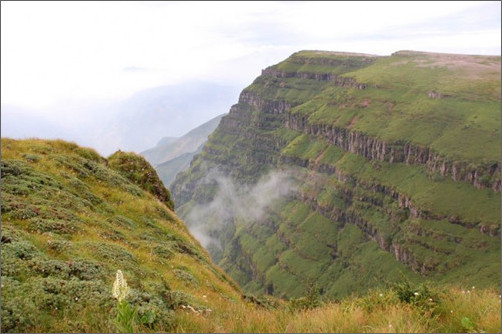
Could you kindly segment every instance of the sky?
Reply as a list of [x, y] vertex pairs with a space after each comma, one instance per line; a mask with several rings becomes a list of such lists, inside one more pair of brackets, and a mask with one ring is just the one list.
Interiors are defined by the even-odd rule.
[[267, 67], [279, 62], [299, 50], [321, 50], [355, 52], [387, 55], [400, 50], [410, 50], [468, 54], [501, 55], [501, 3], [497, 1], [485, 2], [472, 1], [376, 2], [309, 1], [209, 2], [161, 1], [157, 2], [113, 1], [57, 1], [53, 2], [1, 1], [1, 104], [22, 108], [47, 120], [63, 120], [73, 124], [72, 119], [83, 119], [90, 124], [104, 112], [86, 111], [82, 108], [64, 108], [69, 105], [83, 105], [123, 99], [141, 90], [164, 85], [174, 85], [193, 80], [201, 80], [245, 88]]

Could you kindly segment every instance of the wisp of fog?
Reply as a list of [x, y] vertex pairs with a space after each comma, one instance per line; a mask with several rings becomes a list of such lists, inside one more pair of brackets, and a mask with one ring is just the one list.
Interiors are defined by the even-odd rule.
[[229, 223], [238, 224], [247, 224], [260, 221], [276, 201], [294, 194], [297, 188], [292, 172], [285, 170], [272, 170], [264, 176], [254, 185], [242, 185], [216, 170], [211, 170], [202, 182], [209, 185], [216, 185], [217, 189], [215, 196], [209, 203], [193, 206], [184, 218], [191, 232], [201, 243], [206, 248], [210, 245], [220, 247], [220, 243], [217, 239], [220, 233], [224, 233], [224, 229], [229, 227]]

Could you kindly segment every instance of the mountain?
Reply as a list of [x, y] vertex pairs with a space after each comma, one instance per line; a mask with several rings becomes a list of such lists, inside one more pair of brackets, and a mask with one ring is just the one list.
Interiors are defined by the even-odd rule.
[[204, 143], [206, 142], [208, 137], [218, 125], [221, 119], [224, 115], [222, 114], [199, 126], [179, 138], [165, 137], [161, 139], [157, 145], [153, 148], [140, 153], [143, 156], [153, 165], [165, 185], [169, 186], [177, 174], [187, 168], [194, 155], [200, 152]]
[[168, 136], [173, 139], [181, 136], [203, 123], [207, 122], [225, 112], [237, 100], [240, 87], [197, 80], [145, 89], [126, 97], [107, 100], [79, 100], [61, 101], [53, 106], [42, 109], [31, 109], [2, 104], [1, 109], [1, 128], [3, 136], [17, 139], [32, 138], [55, 139], [64, 139], [97, 149], [101, 154], [108, 155], [118, 150], [140, 152], [155, 146], [161, 137]]
[[142, 155], [153, 165], [157, 165], [166, 162], [183, 154], [197, 151], [200, 145], [203, 144], [218, 125], [221, 119], [224, 115], [222, 114], [199, 126], [191, 130], [183, 136], [178, 138], [166, 137], [162, 138], [156, 146], [140, 153]]
[[171, 143], [177, 140], [179, 138], [177, 137], [163, 137], [157, 144], [157, 146], [160, 146]]
[[158, 139], [166, 136], [177, 137], [225, 112], [238, 97], [238, 88], [211, 82], [196, 81], [191, 81], [174, 85], [156, 87], [139, 92], [113, 105], [111, 111], [114, 115], [102, 128], [97, 138], [108, 138], [113, 145], [115, 150], [119, 148], [136, 152], [142, 152], [157, 145]]
[[238, 305], [241, 301], [240, 288], [224, 273], [212, 263], [207, 253], [189, 233], [185, 225], [174, 212], [170, 195], [151, 166], [141, 156], [131, 153], [117, 152], [107, 159], [101, 157], [93, 150], [62, 141], [28, 140], [23, 141], [1, 138], [1, 229], [2, 297], [1, 318], [2, 332], [117, 332], [113, 319], [116, 314], [116, 301], [112, 296], [112, 287], [117, 269], [121, 270], [131, 290], [129, 300], [136, 307], [143, 321], [138, 331], [168, 331], [173, 329], [175, 311], [190, 307], [198, 314], [207, 313], [209, 308], [219, 313], [219, 305], [233, 301]]
[[161, 179], [168, 188], [175, 179], [176, 175], [189, 167], [192, 160], [194, 156], [202, 151], [202, 146], [201, 144], [195, 152], [185, 153], [179, 156], [155, 166], [155, 168]]
[[325, 298], [333, 299], [357, 293], [405, 278], [413, 282], [432, 281], [447, 284], [455, 283], [498, 288], [501, 282], [500, 214], [501, 88], [501, 56], [477, 56], [406, 51], [400, 51], [388, 56], [319, 51], [301, 51], [281, 62], [263, 70], [261, 76], [241, 92], [239, 102], [231, 108], [187, 170], [179, 174], [171, 188], [178, 212], [218, 264], [249, 292], [271, 294], [287, 298], [305, 295], [310, 284], [316, 284]]
[[25, 138], [41, 137], [54, 139], [63, 137], [67, 138], [71, 138], [74, 140], [81, 139], [80, 135], [76, 134], [56, 123], [42, 113], [38, 113], [34, 110], [24, 108], [20, 108], [12, 105], [2, 104], [1, 107], [1, 130], [2, 136], [8, 137]]

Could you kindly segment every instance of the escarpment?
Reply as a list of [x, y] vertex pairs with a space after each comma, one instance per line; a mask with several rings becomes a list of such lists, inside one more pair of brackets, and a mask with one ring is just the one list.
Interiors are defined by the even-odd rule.
[[437, 172], [442, 176], [450, 176], [452, 180], [469, 182], [477, 188], [490, 188], [497, 192], [501, 192], [501, 168], [500, 161], [495, 161], [480, 163], [461, 161], [453, 161], [427, 147], [423, 147], [407, 142], [386, 142], [360, 132], [356, 132], [349, 129], [328, 124], [309, 124], [307, 118], [296, 114], [289, 113], [285, 126], [291, 129], [322, 138], [346, 151], [363, 156], [369, 160], [378, 160], [393, 163], [399, 163], [423, 165], [433, 173]]
[[[460, 280], [488, 286], [500, 284], [500, 137], [500, 77], [500, 57], [457, 56], [468, 66], [461, 69], [438, 54], [398, 52], [389, 57], [313, 51], [302, 51], [276, 65], [269, 67], [245, 89], [207, 142], [201, 154], [195, 157], [189, 170], [179, 175], [171, 188], [177, 206], [189, 225], [205, 229], [216, 241], [209, 249], [222, 267], [248, 291], [272, 293], [284, 297], [296, 297], [304, 294], [309, 283], [315, 282], [328, 298], [334, 298], [396, 280], [403, 275], [412, 280], [430, 279], [440, 281]], [[295, 182], [289, 195], [269, 202], [259, 215], [225, 214], [216, 219], [209, 213], [202, 221], [191, 222], [192, 213], [202, 208], [213, 207], [230, 182], [254, 192], [261, 190], [264, 201], [269, 193], [259, 187], [261, 180], [272, 172], [294, 175]], [[495, 72], [484, 71], [487, 65]]]

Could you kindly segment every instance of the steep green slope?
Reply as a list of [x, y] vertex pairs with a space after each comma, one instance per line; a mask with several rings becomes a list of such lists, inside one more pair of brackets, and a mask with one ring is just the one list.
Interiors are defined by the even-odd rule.
[[153, 165], [157, 165], [175, 158], [185, 153], [193, 152], [197, 150], [201, 144], [205, 142], [210, 133], [212, 133], [217, 126], [224, 115], [220, 115], [193, 129], [179, 138], [164, 138], [153, 148], [140, 153]]
[[196, 151], [182, 154], [172, 159], [155, 166], [156, 171], [164, 184], [169, 187], [174, 180], [177, 174], [183, 171], [189, 167], [192, 160], [194, 156], [202, 151], [203, 143]]
[[190, 131], [186, 134], [179, 138], [163, 138], [156, 147], [150, 149], [140, 153], [143, 156], [153, 165], [166, 187], [169, 187], [177, 174], [187, 168], [194, 155], [200, 152], [201, 146], [206, 142], [209, 135], [218, 125], [221, 119], [225, 115], [220, 115], [201, 125]]
[[[500, 286], [500, 94], [500, 57], [454, 55], [404, 51], [386, 57], [358, 54], [312, 51], [303, 51], [268, 69], [240, 94], [239, 104], [234, 105], [186, 172], [179, 174], [171, 188], [180, 213], [192, 227], [202, 231], [214, 241], [207, 246], [213, 257], [235, 279], [249, 291], [296, 297], [304, 294], [309, 283], [316, 282], [328, 298], [338, 297], [400, 279], [403, 275], [416, 282], [429, 279], [444, 283], [454, 282], [484, 286]], [[250, 188], [269, 172], [278, 170], [293, 173], [298, 185], [294, 194], [270, 203], [263, 216], [207, 214], [203, 222], [190, 220], [202, 208], [222, 209], [213, 205], [226, 190], [228, 181]]]
[[136, 331], [169, 331], [177, 326], [176, 319], [188, 311], [197, 314], [207, 313], [209, 308], [216, 313], [225, 313], [227, 301], [241, 302], [239, 289], [231, 279], [212, 263], [207, 253], [191, 235], [172, 209], [169, 193], [163, 186], [153, 168], [140, 156], [119, 151], [107, 159], [100, 157], [95, 151], [62, 141], [27, 140], [21, 141], [2, 138], [1, 143], [1, 301], [1, 318], [2, 332], [115, 332], [116, 301], [112, 296], [111, 291], [116, 271], [121, 269], [132, 291], [128, 299], [147, 320], [136, 326]]

